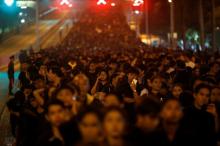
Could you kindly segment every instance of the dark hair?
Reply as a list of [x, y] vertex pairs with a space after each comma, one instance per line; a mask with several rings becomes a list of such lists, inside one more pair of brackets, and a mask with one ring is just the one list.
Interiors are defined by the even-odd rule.
[[128, 72], [128, 73], [139, 74], [139, 72], [136, 68], [132, 67], [129, 67]]
[[65, 106], [63, 102], [59, 100], [55, 99], [53, 99], [49, 101], [46, 106], [45, 110], [46, 114], [48, 114], [50, 106], [57, 105], [62, 106], [60, 107], [65, 108]]
[[167, 98], [167, 99], [163, 101], [162, 107], [164, 107], [167, 103], [171, 101], [175, 101], [179, 103], [181, 105], [180, 101], [176, 98]]
[[73, 94], [78, 93], [79, 93], [79, 91], [76, 86], [68, 84], [69, 85], [62, 85], [60, 88], [56, 89], [56, 90], [53, 95], [55, 96], [53, 97], [56, 97], [58, 93], [62, 90], [66, 89], [72, 92]]
[[210, 92], [211, 90], [211, 88], [208, 84], [202, 83], [198, 85], [197, 85], [194, 90], [195, 95], [196, 94], [199, 93], [200, 90], [205, 88], [209, 90]]
[[143, 101], [140, 105], [136, 107], [136, 114], [139, 115], [155, 115], [159, 114], [160, 110], [161, 110], [161, 106], [160, 103], [152, 99], [147, 97], [147, 98], [143, 100]]
[[63, 74], [60, 68], [58, 67], [49, 67], [48, 70], [49, 72], [50, 70], [59, 77], [62, 77], [63, 75]]
[[107, 107], [104, 111], [103, 119], [104, 121], [105, 116], [109, 113], [113, 111], [117, 111], [118, 112], [122, 115], [125, 120], [127, 119], [127, 115], [125, 111], [120, 107], [116, 106], [109, 106], [111, 107]]
[[96, 115], [99, 120], [102, 121], [102, 117], [103, 117], [101, 112], [100, 109], [97, 109], [91, 106], [86, 106], [88, 107], [84, 107], [79, 110], [79, 112], [77, 116], [77, 121], [80, 122], [82, 121], [85, 116], [89, 114], [93, 114]]

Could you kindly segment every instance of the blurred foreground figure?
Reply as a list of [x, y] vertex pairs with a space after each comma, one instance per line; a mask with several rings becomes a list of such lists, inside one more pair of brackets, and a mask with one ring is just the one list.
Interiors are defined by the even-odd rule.
[[14, 80], [14, 56], [11, 56], [10, 59], [10, 61], [8, 65], [8, 72], [7, 70], [9, 81], [9, 95], [13, 95], [12, 90], [13, 90]]

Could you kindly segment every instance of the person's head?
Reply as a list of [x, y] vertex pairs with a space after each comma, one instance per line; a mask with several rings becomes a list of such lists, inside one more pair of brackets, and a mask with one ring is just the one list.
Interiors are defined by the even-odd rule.
[[13, 62], [15, 58], [14, 56], [10, 56], [10, 61], [12, 61]]
[[99, 77], [100, 81], [107, 81], [108, 79], [108, 73], [106, 71], [102, 70], [99, 74], [100, 79]]
[[210, 97], [211, 101], [211, 102], [216, 103], [220, 103], [220, 87], [218, 86], [216, 86], [212, 88], [211, 93], [211, 99]]
[[160, 103], [152, 99], [148, 98], [146, 98], [140, 105], [136, 107], [136, 126], [140, 129], [146, 132], [150, 132], [154, 131], [157, 127], [159, 123], [159, 115], [161, 108]]
[[79, 129], [81, 134], [82, 140], [83, 141], [87, 143], [90, 142], [96, 142], [100, 140], [102, 130], [101, 125], [101, 120], [102, 118], [100, 112], [96, 110], [95, 109], [86, 107], [87, 108], [85, 108], [79, 112], [78, 117], [79, 123]]
[[122, 138], [126, 131], [126, 117], [124, 111], [119, 107], [108, 107], [105, 112], [104, 114], [103, 123], [103, 127], [105, 135], [107, 139], [110, 138], [114, 138], [119, 139], [117, 138]]
[[89, 71], [91, 72], [95, 72], [96, 70], [96, 64], [93, 62], [91, 62], [89, 66]]
[[195, 80], [193, 84], [193, 90], [200, 84], [204, 82], [202, 80], [198, 78], [198, 79]]
[[73, 83], [79, 87], [80, 91], [81, 94], [85, 94], [89, 91], [90, 85], [88, 77], [84, 74], [79, 74], [75, 76], [73, 80]]
[[28, 84], [23, 86], [22, 86], [21, 90], [22, 90], [25, 96], [26, 97], [27, 97], [32, 93], [33, 87], [32, 85]]
[[175, 84], [172, 89], [172, 93], [173, 97], [178, 98], [179, 98], [179, 97], [183, 91], [183, 88], [182, 84]]
[[57, 79], [57, 78], [61, 78], [63, 75], [61, 69], [58, 67], [50, 67], [52, 68], [48, 68], [47, 76], [49, 80], [49, 81], [53, 81]]
[[219, 72], [220, 68], [220, 65], [216, 62], [211, 64], [210, 65], [210, 72], [214, 74], [215, 75]]
[[72, 106], [73, 101], [77, 99], [76, 98], [78, 95], [77, 91], [74, 87], [69, 85], [64, 85], [66, 86], [63, 86], [59, 88], [55, 91], [55, 97], [59, 100], [63, 102], [66, 107]]
[[134, 68], [130, 68], [128, 71], [128, 76], [127, 74], [128, 78], [128, 81], [131, 82], [135, 79], [137, 79], [138, 74], [139, 74], [138, 70]]
[[178, 99], [174, 98], [169, 98], [171, 99], [167, 99], [163, 104], [163, 106], [161, 112], [161, 117], [163, 121], [164, 122], [168, 124], [178, 124], [182, 118], [183, 117], [183, 113], [181, 105]]
[[195, 86], [194, 93], [194, 104], [196, 107], [197, 108], [201, 109], [201, 108], [209, 103], [210, 95], [210, 86], [206, 84], [202, 83], [203, 84], [199, 84], [196, 88]]
[[152, 91], [159, 92], [162, 86], [162, 77], [157, 75], [155, 76], [154, 76], [150, 79], [149, 83], [149, 87], [150, 86]]
[[122, 105], [119, 99], [116, 95], [112, 94], [107, 95], [104, 99], [104, 106], [106, 107], [115, 106], [119, 107], [122, 106]]
[[36, 89], [40, 89], [45, 87], [45, 82], [43, 78], [39, 77], [34, 81], [34, 85]]
[[65, 108], [65, 107], [62, 101], [56, 100], [54, 100], [56, 99], [49, 101], [46, 108], [46, 119], [48, 120], [52, 127], [58, 127], [63, 123], [64, 123], [66, 119]]

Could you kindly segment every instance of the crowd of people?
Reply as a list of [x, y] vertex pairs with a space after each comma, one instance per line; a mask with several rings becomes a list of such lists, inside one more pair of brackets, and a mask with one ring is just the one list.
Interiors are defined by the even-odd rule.
[[69, 33], [59, 46], [53, 47], [37, 52], [32, 51], [27, 55], [20, 56], [21, 66], [21, 71], [19, 76], [20, 88], [7, 103], [10, 114], [11, 131], [16, 140], [16, 146], [198, 146], [217, 146], [220, 136], [220, 56], [217, 54], [210, 54], [206, 52], [202, 52], [182, 51], [178, 50], [174, 51], [163, 48], [152, 49], [144, 44], [136, 37], [136, 33], [130, 30], [125, 17], [119, 6], [114, 8], [102, 10], [87, 9], [78, 16], [79, 17]]

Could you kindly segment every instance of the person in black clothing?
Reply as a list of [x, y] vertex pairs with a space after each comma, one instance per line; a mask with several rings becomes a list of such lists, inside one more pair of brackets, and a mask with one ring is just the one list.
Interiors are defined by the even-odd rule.
[[192, 107], [190, 107], [184, 111], [183, 125], [186, 131], [188, 136], [192, 137], [192, 141], [191, 144], [203, 146], [216, 146], [216, 127], [215, 118], [216, 118], [212, 112], [211, 111], [216, 107], [211, 104], [209, 104], [210, 96], [210, 86], [202, 83], [197, 86], [194, 90], [194, 103]]
[[170, 98], [164, 102], [163, 107], [161, 113], [161, 119], [162, 119], [160, 128], [159, 129], [156, 138], [157, 136], [158, 142], [159, 140], [158, 146], [183, 146], [190, 145], [192, 144], [184, 130], [185, 129], [181, 127], [181, 122], [183, 115], [183, 113], [180, 102], [175, 98]]
[[48, 102], [48, 104], [46, 110], [46, 118], [48, 121], [50, 125], [47, 130], [46, 128], [42, 133], [38, 139], [35, 146], [63, 146], [65, 145], [64, 140], [59, 128], [62, 124], [66, 122], [65, 106], [64, 105], [61, 101], [57, 100], [54, 99], [54, 100]]
[[147, 98], [143, 100], [141, 104], [137, 106], [136, 111], [136, 122], [135, 126], [131, 131], [127, 138], [129, 142], [130, 141], [137, 146], [154, 146], [158, 143], [157, 142], [155, 135], [156, 130], [160, 122], [160, 118], [159, 116], [161, 108], [161, 107], [160, 103], [156, 102], [157, 101], [150, 99], [152, 98]]
[[7, 74], [8, 72], [9, 84], [9, 95], [13, 95], [12, 90], [13, 90], [14, 80], [14, 56], [11, 56], [10, 59], [10, 61], [8, 65], [8, 70]]
[[110, 92], [110, 88], [109, 83], [108, 76], [107, 72], [103, 70], [104, 71], [102, 71], [99, 73], [95, 83], [92, 89], [91, 90], [91, 94], [93, 95], [98, 92], [110, 93], [108, 92]]

